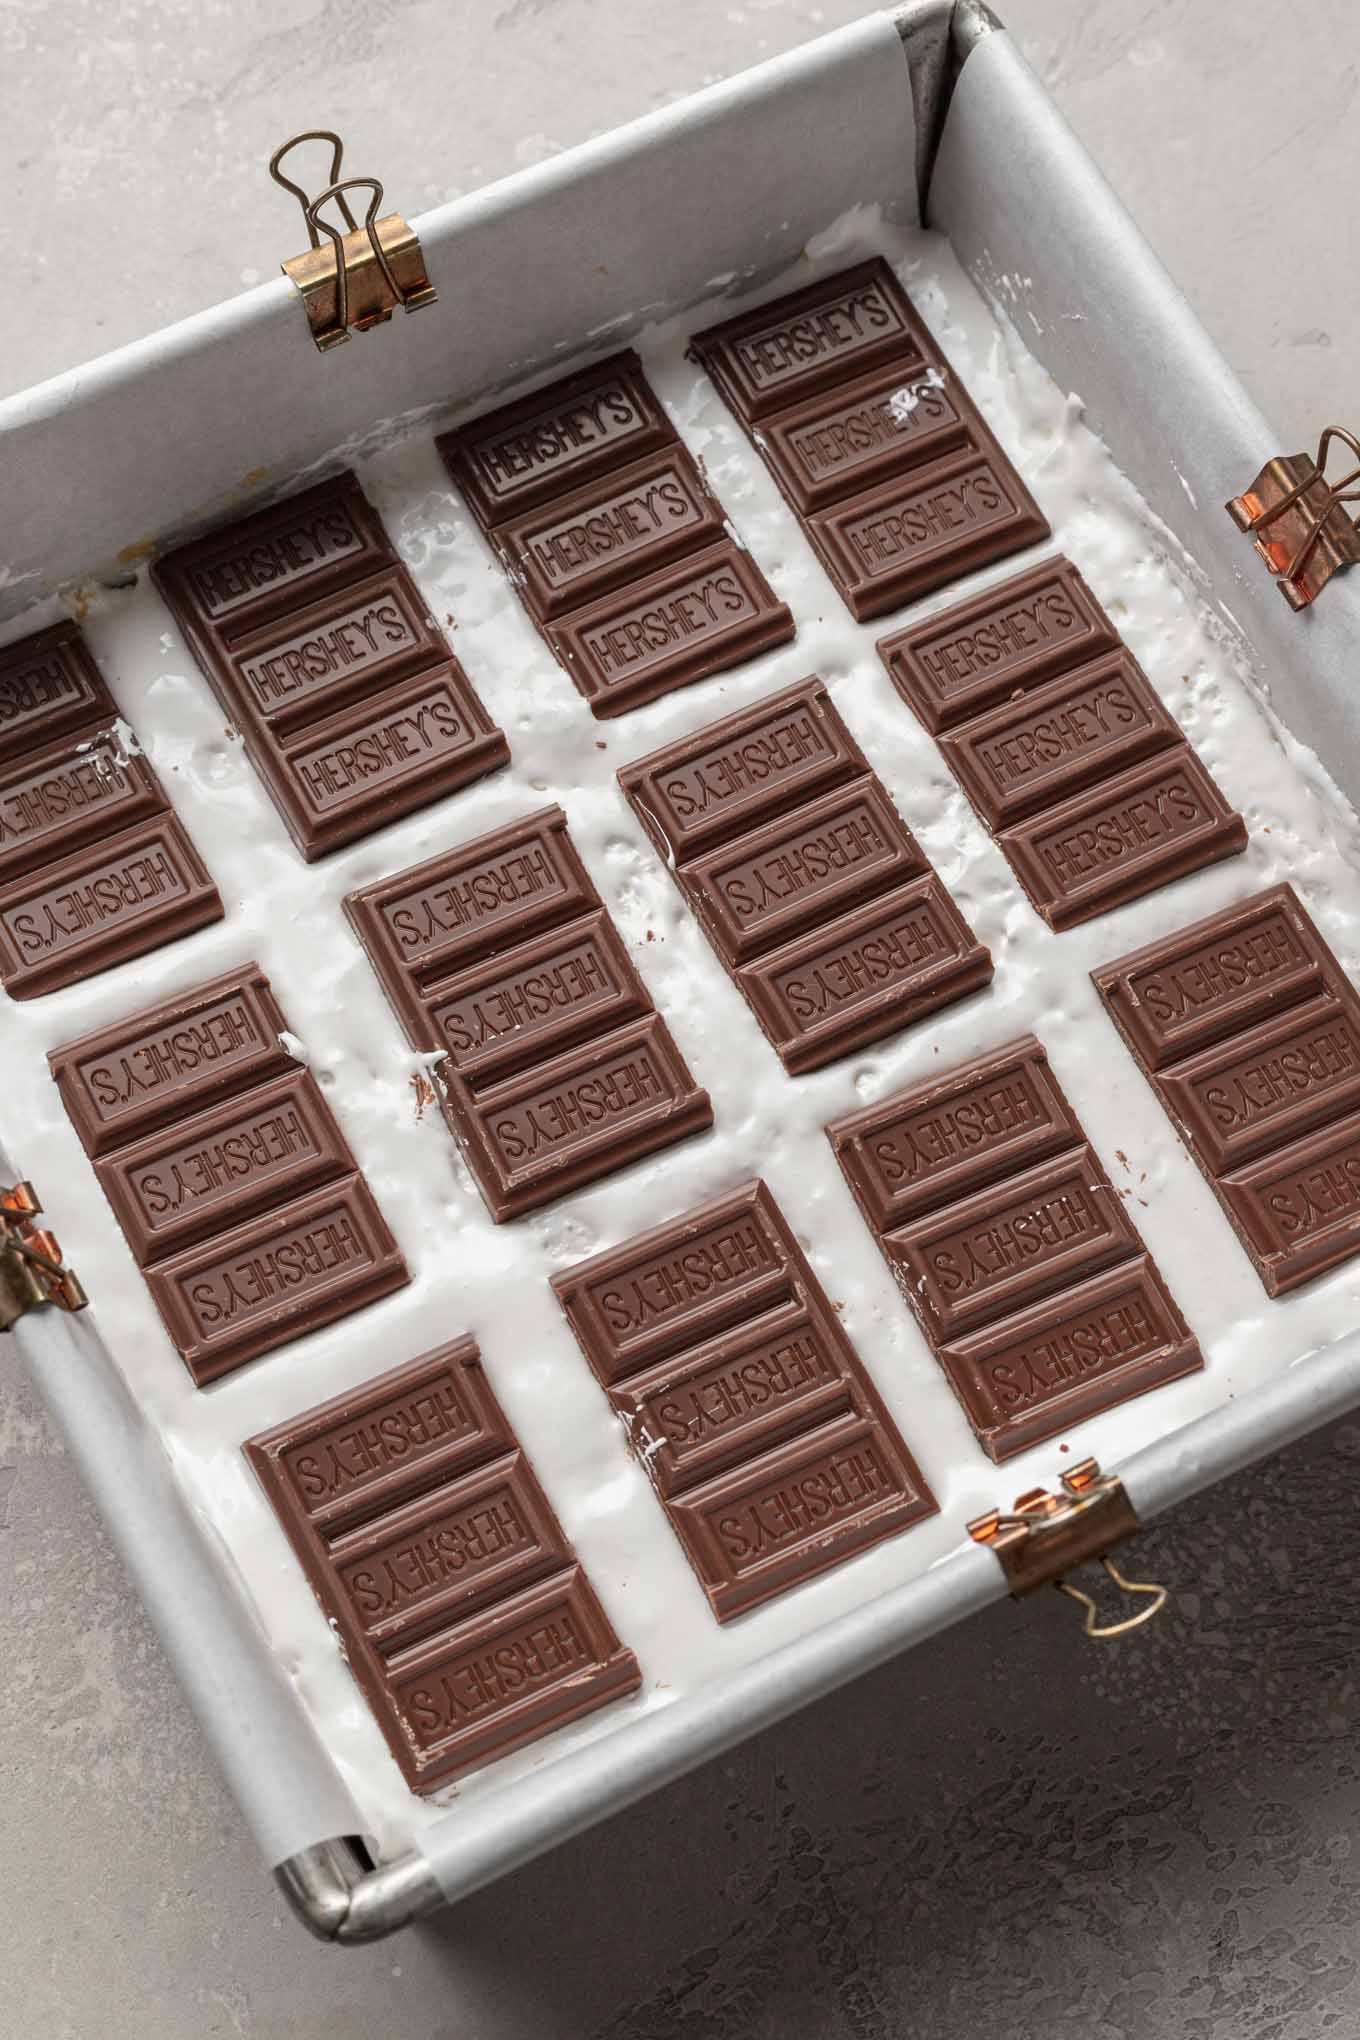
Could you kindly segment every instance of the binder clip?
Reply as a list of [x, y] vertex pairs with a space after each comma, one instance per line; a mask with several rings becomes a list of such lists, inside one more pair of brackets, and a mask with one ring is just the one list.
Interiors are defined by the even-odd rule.
[[63, 1264], [60, 1246], [51, 1232], [34, 1224], [43, 1207], [32, 1183], [25, 1180], [13, 1185], [0, 1187], [0, 1332], [9, 1331], [19, 1318], [47, 1303], [72, 1312], [85, 1308], [89, 1299], [75, 1274]]
[[[310, 242], [308, 250], [280, 265], [302, 295], [314, 343], [320, 352], [347, 341], [351, 333], [387, 321], [398, 304], [408, 313], [437, 301], [437, 292], [429, 281], [419, 240], [403, 216], [395, 212], [379, 217], [384, 188], [376, 178], [340, 178], [344, 144], [333, 131], [315, 130], [298, 134], [276, 150], [269, 163], [270, 175], [300, 203]], [[281, 162], [294, 148], [309, 141], [330, 142], [332, 153], [329, 182], [314, 199], [280, 170]], [[362, 225], [356, 222], [345, 193], [363, 188], [371, 194]], [[320, 214], [332, 199], [345, 224], [345, 231]]]
[[[1247, 490], [1225, 505], [1237, 528], [1252, 535], [1255, 546], [1289, 605], [1297, 611], [1310, 605], [1335, 572], [1360, 560], [1360, 529], [1344, 508], [1360, 499], [1360, 439], [1342, 428], [1328, 427], [1321, 435], [1315, 460], [1304, 453], [1270, 459]], [[1332, 483], [1327, 480], [1325, 471], [1330, 445], [1336, 439], [1357, 457], [1357, 465]]]

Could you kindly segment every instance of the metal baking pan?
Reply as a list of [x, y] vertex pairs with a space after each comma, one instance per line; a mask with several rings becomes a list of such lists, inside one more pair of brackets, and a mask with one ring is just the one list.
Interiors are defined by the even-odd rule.
[[[1328, 761], [1352, 800], [1360, 794], [1355, 694], [1345, 683], [1360, 631], [1360, 592], [1341, 581], [1303, 618], [1291, 615], [1219, 508], [1280, 446], [1055, 111], [1010, 38], [979, 0], [915, 0], [414, 222], [446, 313], [409, 320], [317, 364], [285, 279], [0, 405], [0, 446], [9, 483], [0, 500], [0, 618], [81, 581], [114, 580], [166, 540], [231, 513], [246, 471], [265, 464], [279, 492], [394, 419], [419, 429], [606, 330], [616, 346], [634, 325], [697, 301], [719, 274], [775, 275], [819, 229], [865, 200], [941, 229], [984, 292], [998, 264], [1025, 280], [1030, 349], [1064, 389], [1080, 388], [1092, 427], [1203, 573], [1205, 593], [1251, 651], [1280, 721]], [[140, 1589], [260, 1847], [307, 1925], [326, 1939], [370, 1939], [472, 1891], [1007, 1591], [995, 1557], [967, 1539], [924, 1577], [433, 1822], [410, 1854], [376, 1865], [356, 1837], [354, 1806], [219, 1549], [184, 1495], [153, 1426], [110, 1361], [93, 1319], [42, 1310], [21, 1319], [15, 1334]], [[1116, 1468], [1143, 1521], [1360, 1402], [1360, 1333], [1300, 1360], [1271, 1385], [1175, 1432]], [[4, 1125], [6, 1180], [43, 1171], [17, 1127]], [[1140, 363], [1159, 363], [1158, 404], [1150, 407]], [[606, 277], [581, 255], [587, 246], [609, 249]], [[1077, 301], [1087, 308], [1079, 325], [1049, 311]], [[705, 204], [715, 191], [741, 191], [740, 204]], [[530, 306], [514, 281], [536, 278]], [[47, 1191], [59, 1232], [60, 1193]]]

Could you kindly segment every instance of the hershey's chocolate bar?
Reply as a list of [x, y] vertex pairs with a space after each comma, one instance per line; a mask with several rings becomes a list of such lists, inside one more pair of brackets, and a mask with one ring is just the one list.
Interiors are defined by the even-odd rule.
[[1046, 521], [885, 262], [877, 258], [700, 333], [692, 348], [752, 438], [839, 591], [857, 618], [873, 617], [1047, 537]]
[[1086, 1417], [1203, 1365], [1199, 1350], [1055, 1079], [1041, 1043], [1030, 1036], [832, 1123], [827, 1130], [852, 1192], [985, 1449], [997, 1463]]
[[1360, 998], [1291, 886], [1280, 885], [1209, 917], [1092, 973], [1106, 1007], [1199, 1165], [1272, 1296], [1280, 1296], [1360, 1252]]
[[463, 1337], [249, 1440], [243, 1448], [341, 1645], [348, 1663], [410, 1787], [423, 1794], [639, 1687], [637, 1660], [620, 1644], [485, 1377], [477, 1345]]
[[508, 763], [507, 741], [489, 718], [352, 474], [344, 474], [173, 552], [153, 564], [152, 575], [305, 859], [316, 859]]
[[1072, 564], [1059, 558], [879, 643], [880, 653], [899, 690], [932, 732], [984, 824], [993, 832], [1037, 912], [1056, 930], [1075, 925], [1246, 848], [1246, 832]]
[[75, 623], [62, 623], [0, 649], [0, 981], [14, 999], [30, 999], [129, 960], [222, 917], [222, 901], [211, 878], [110, 695]]
[[811, 1070], [898, 1029], [990, 982], [991, 956], [974, 939], [831, 702], [825, 684], [813, 677], [620, 770], [620, 785], [789, 1071]]
[[583, 1352], [621, 1417], [718, 1619], [728, 1620], [934, 1513], [937, 1506], [764, 1182], [754, 1181], [552, 1279]]
[[539, 508], [507, 518], [492, 532], [494, 546], [537, 622], [546, 623], [623, 585], [638, 583], [653, 569], [720, 540], [724, 534], [723, 516], [688, 455], [676, 446], [669, 446], [566, 496], [554, 496]]
[[500, 409], [438, 441], [446, 462], [535, 623], [598, 717], [607, 718], [734, 665], [793, 636], [793, 620], [747, 555], [727, 536], [723, 511], [648, 388], [635, 355], [623, 354]]
[[264, 976], [253, 963], [53, 1052], [49, 1059], [62, 1099], [179, 1352], [199, 1386], [402, 1285], [409, 1274], [314, 1076], [284, 1049], [285, 1023]]
[[348, 897], [344, 906], [407, 1036], [416, 1049], [447, 1051], [439, 1070], [443, 1110], [495, 1220], [503, 1223], [712, 1124], [712, 1112], [660, 1019], [569, 838], [563, 811], [552, 807]]

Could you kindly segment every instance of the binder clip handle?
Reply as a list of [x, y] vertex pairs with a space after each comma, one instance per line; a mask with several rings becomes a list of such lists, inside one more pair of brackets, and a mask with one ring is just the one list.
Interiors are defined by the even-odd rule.
[[[308, 130], [298, 134], [277, 149], [269, 161], [269, 175], [298, 200], [308, 232], [310, 246], [315, 249], [320, 247], [317, 225], [312, 216], [311, 201], [305, 189], [282, 172], [279, 165], [292, 150], [310, 141], [322, 141], [331, 143], [332, 154], [328, 183], [329, 190], [335, 193], [340, 179], [344, 145], [338, 134], [329, 130]], [[357, 231], [357, 224], [344, 198], [341, 194], [336, 201], [350, 231]]]

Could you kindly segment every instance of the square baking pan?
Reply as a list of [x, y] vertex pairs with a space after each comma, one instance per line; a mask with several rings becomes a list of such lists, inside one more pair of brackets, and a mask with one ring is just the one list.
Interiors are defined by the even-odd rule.
[[[615, 349], [642, 327], [711, 297], [717, 278], [754, 290], [786, 270], [811, 240], [858, 206], [942, 230], [970, 278], [1021, 321], [1024, 343], [1063, 390], [1079, 389], [1089, 422], [1178, 546], [1280, 725], [1323, 759], [1352, 802], [1360, 795], [1352, 667], [1360, 597], [1342, 578], [1304, 615], [1293, 616], [1220, 506], [1281, 449], [992, 14], [975, 0], [921, 0], [866, 21], [414, 222], [440, 306], [321, 356], [312, 349], [292, 284], [284, 278], [1, 405], [0, 619], [96, 583], [118, 585], [163, 546], [408, 433], [426, 433], [586, 346]], [[132, 1573], [264, 1856], [313, 1932], [342, 1941], [372, 1938], [473, 1890], [1008, 1591], [996, 1557], [952, 1522], [953, 1546], [924, 1572], [652, 1710], [556, 1748], [422, 1825], [412, 1846], [377, 1859], [348, 1785], [267, 1635], [231, 1552], [194, 1497], [104, 1338], [97, 1295], [91, 1313], [29, 1312], [14, 1334]], [[1360, 1336], [1338, 1323], [1332, 1338], [1261, 1385], [1156, 1438], [1112, 1468], [1142, 1522], [1360, 1402]], [[35, 1177], [61, 1235], [62, 1188], [0, 1106], [5, 1181]], [[1004, 1508], [1016, 1479], [988, 1467], [988, 1493]]]

